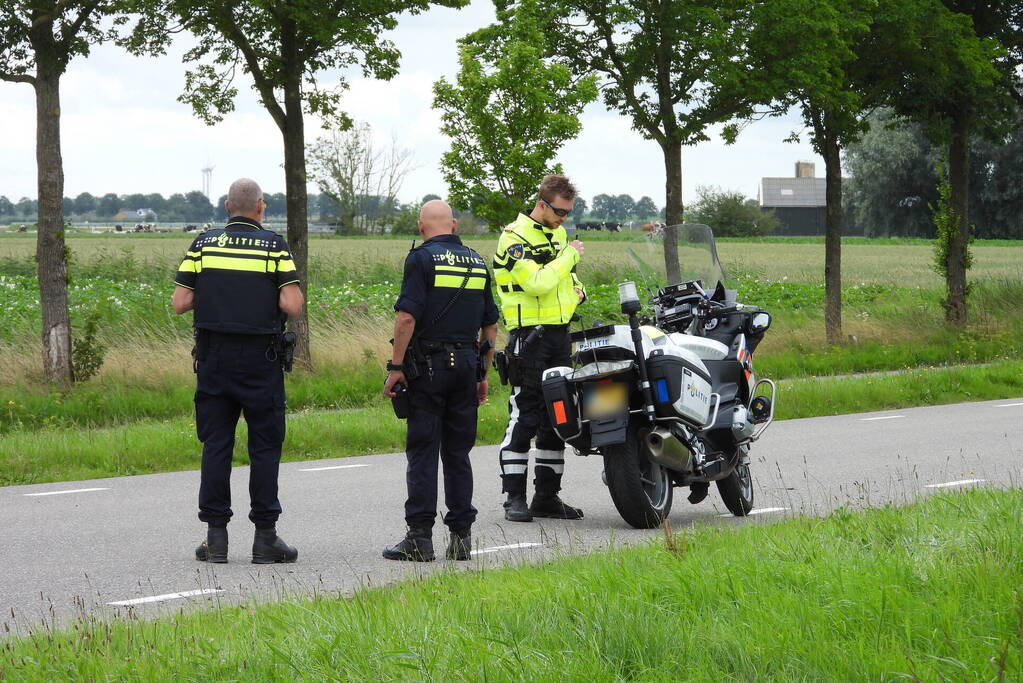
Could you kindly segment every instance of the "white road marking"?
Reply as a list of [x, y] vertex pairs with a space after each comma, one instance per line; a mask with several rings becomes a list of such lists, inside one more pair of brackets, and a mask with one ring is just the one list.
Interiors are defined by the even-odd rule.
[[306, 472], [310, 472], [332, 470], [351, 468], [355, 468], [368, 467], [368, 464], [351, 464], [349, 465], [331, 466], [299, 469], [299, 471]]
[[108, 605], [117, 606], [129, 606], [159, 602], [176, 599], [186, 598], [224, 592], [222, 589], [200, 589], [198, 590], [188, 591], [133, 599], [121, 601], [109, 602]]
[[472, 555], [486, 554], [496, 552], [503, 550], [517, 549], [522, 548], [537, 547], [543, 545], [540, 543], [531, 543], [528, 542], [524, 543], [520, 543], [491, 547], [472, 551]]
[[[772, 507], [771, 508], [767, 508], [757, 509], [752, 511], [747, 515], [749, 516], [785, 511], [790, 508], [784, 507]], [[719, 515], [721, 517], [733, 517], [732, 513], [727, 513]]]
[[888, 416], [884, 416], [868, 418], [861, 418], [861, 421], [874, 421], [883, 420], [896, 419], [903, 418], [903, 415], [892, 415]]
[[960, 480], [947, 482], [936, 484], [925, 485], [925, 488], [941, 488], [961, 486], [965, 485], [985, 482], [985, 479], [966, 479], [964, 480]]
[[1019, 403], [1002, 404], [994, 406], [999, 408], [1006, 407], [1010, 407], [1023, 406], [1023, 402], [1017, 402]]
[[36, 496], [46, 496], [67, 494], [98, 491], [110, 490], [108, 486], [103, 488], [89, 488], [70, 490], [66, 490], [46, 492], [22, 494], [25, 496], [31, 497]]

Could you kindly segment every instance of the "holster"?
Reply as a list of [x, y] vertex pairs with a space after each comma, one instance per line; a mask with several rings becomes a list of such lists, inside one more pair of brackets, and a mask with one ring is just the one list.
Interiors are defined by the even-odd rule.
[[278, 354], [284, 372], [291, 372], [293, 367], [294, 352], [297, 341], [296, 335], [288, 329], [276, 337], [276, 342]]
[[420, 377], [422, 373], [422, 365], [425, 361], [425, 357], [418, 339], [413, 337], [410, 341], [403, 358], [404, 373], [407, 380], [411, 381]]
[[509, 385], [509, 369], [508, 356], [505, 351], [497, 351], [494, 356], [493, 360], [493, 364], [498, 373], [499, 379], [501, 385]]
[[194, 338], [194, 344], [191, 353], [193, 361], [193, 372], [197, 373], [198, 369], [198, 365], [200, 361], [205, 361], [208, 356], [209, 346], [209, 338], [208, 334], [205, 330], [198, 328], [194, 328], [193, 332]]
[[479, 347], [477, 353], [477, 382], [481, 382], [485, 380], [487, 376], [488, 367], [487, 366], [487, 356], [491, 348], [493, 348], [493, 342], [487, 338]]
[[392, 406], [395, 416], [399, 419], [404, 419], [408, 418], [410, 411], [410, 400], [409, 391], [404, 384], [398, 383], [391, 388], [396, 395], [391, 398]]
[[526, 358], [506, 352], [505, 356], [507, 360], [507, 374], [508, 382], [513, 386], [539, 388], [541, 384], [541, 375], [544, 368], [541, 362]]

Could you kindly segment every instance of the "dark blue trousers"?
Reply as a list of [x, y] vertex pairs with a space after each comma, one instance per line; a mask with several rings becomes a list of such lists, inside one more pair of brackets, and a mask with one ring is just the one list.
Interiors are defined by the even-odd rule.
[[230, 479], [236, 427], [240, 414], [244, 415], [248, 428], [248, 451], [250, 462], [249, 492], [251, 505], [249, 519], [258, 527], [273, 527], [282, 510], [278, 497], [278, 470], [285, 433], [285, 396], [283, 374], [279, 360], [268, 360], [268, 337], [211, 336], [206, 349], [200, 347], [195, 398], [197, 436], [203, 444], [199, 498], [199, 520], [216, 525], [225, 524], [232, 517]]
[[450, 356], [446, 351], [429, 355], [433, 372], [432, 380], [424, 366], [422, 376], [410, 382], [410, 410], [407, 427], [406, 450], [408, 463], [406, 475], [408, 496], [405, 506], [406, 523], [411, 527], [432, 529], [437, 513], [438, 491], [438, 456], [443, 465], [445, 503], [448, 510], [443, 522], [452, 530], [460, 531], [469, 528], [476, 519], [477, 509], [472, 505], [473, 479], [469, 453], [474, 444], [477, 430], [476, 353], [472, 348], [454, 350], [454, 368], [450, 364]]

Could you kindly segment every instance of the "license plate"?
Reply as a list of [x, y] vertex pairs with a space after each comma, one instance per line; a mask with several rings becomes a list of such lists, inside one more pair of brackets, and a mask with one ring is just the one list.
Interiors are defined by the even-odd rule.
[[628, 408], [628, 393], [626, 384], [621, 382], [602, 382], [586, 385], [584, 392], [583, 409], [583, 414], [586, 419], [601, 419], [618, 413]]

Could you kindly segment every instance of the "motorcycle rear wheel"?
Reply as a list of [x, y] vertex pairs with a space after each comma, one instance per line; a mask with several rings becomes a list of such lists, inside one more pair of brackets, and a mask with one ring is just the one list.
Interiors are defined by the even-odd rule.
[[670, 512], [673, 496], [672, 479], [669, 471], [650, 459], [643, 437], [648, 429], [630, 421], [625, 444], [605, 447], [603, 453], [606, 482], [616, 509], [627, 523], [636, 528], [647, 529], [659, 526]]
[[728, 476], [716, 482], [719, 493], [726, 507], [733, 515], [741, 517], [747, 516], [753, 508], [754, 500], [752, 481], [749, 465], [740, 462]]

